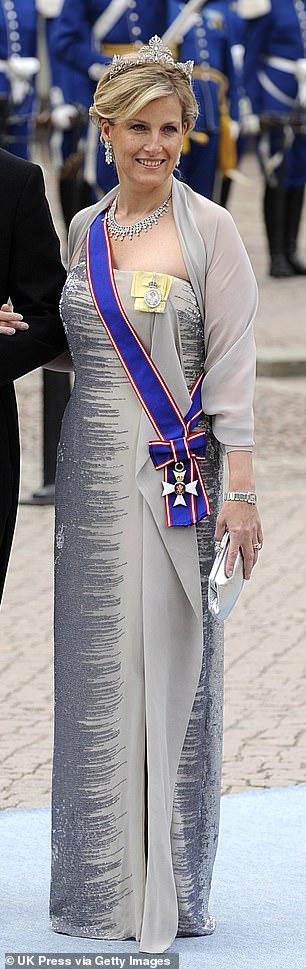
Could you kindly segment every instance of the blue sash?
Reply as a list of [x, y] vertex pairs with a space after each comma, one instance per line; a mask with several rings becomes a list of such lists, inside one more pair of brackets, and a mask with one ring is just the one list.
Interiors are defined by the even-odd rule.
[[190, 393], [192, 403], [184, 418], [168, 387], [126, 315], [121, 302], [114, 277], [109, 239], [105, 215], [99, 214], [89, 228], [87, 236], [87, 273], [90, 292], [99, 317], [139, 400], [156, 432], [157, 440], [148, 442], [149, 455], [156, 469], [165, 468], [162, 495], [165, 499], [166, 513], [166, 525], [184, 526], [194, 524], [211, 512], [210, 506], [198, 462], [205, 459], [206, 439], [204, 431], [193, 432], [203, 414], [201, 403], [201, 387], [203, 372], [198, 376]]

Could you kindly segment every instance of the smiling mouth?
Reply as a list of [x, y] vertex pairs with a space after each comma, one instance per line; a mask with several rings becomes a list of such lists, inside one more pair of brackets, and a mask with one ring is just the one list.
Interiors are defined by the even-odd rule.
[[143, 167], [156, 169], [160, 168], [164, 161], [164, 159], [155, 161], [146, 160], [142, 159], [136, 159], [138, 163], [140, 163]]

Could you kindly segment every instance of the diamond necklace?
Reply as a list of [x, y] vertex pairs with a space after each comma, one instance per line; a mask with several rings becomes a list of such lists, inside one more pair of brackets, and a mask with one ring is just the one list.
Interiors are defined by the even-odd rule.
[[156, 225], [158, 220], [168, 209], [172, 191], [171, 191], [167, 199], [154, 211], [142, 219], [131, 225], [119, 225], [115, 219], [115, 211], [119, 195], [116, 196], [111, 205], [107, 213], [107, 222], [109, 234], [111, 236], [122, 241], [125, 238], [132, 240], [135, 235], [137, 238], [142, 230], [146, 231]]

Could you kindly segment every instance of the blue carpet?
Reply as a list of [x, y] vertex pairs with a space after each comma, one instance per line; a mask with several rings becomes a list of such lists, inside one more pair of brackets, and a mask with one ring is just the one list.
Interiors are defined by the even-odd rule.
[[[297, 787], [266, 790], [227, 796], [222, 799], [220, 840], [215, 870], [210, 911], [217, 917], [217, 929], [212, 937], [177, 939], [168, 952], [180, 952], [180, 969], [291, 969], [306, 969], [306, 937], [305, 932], [306, 910], [306, 784]], [[48, 909], [50, 858], [50, 812], [48, 808], [6, 810], [0, 813], [0, 830], [2, 865], [1, 884], [1, 922], [0, 939], [3, 952], [102, 953], [138, 953], [138, 944], [134, 942], [113, 942], [79, 939], [54, 933], [48, 926]]]

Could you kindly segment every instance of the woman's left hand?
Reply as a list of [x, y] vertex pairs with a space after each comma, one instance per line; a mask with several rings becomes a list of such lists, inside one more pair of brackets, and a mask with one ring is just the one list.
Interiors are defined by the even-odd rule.
[[263, 533], [259, 514], [256, 506], [243, 501], [229, 500], [223, 502], [223, 504], [217, 518], [215, 537], [216, 541], [220, 541], [227, 530], [230, 536], [230, 541], [225, 570], [227, 577], [231, 576], [239, 549], [241, 550], [244, 564], [244, 579], [250, 579], [252, 570], [257, 561], [260, 549], [255, 546], [262, 546], [263, 540]]
[[22, 315], [11, 310], [10, 306], [7, 304], [3, 304], [0, 308], [0, 335], [14, 335], [17, 330], [25, 330], [29, 329], [29, 325], [24, 321]]

